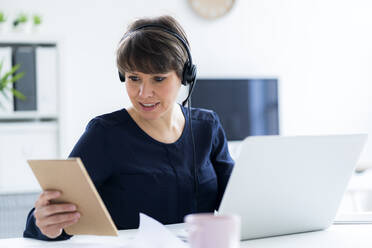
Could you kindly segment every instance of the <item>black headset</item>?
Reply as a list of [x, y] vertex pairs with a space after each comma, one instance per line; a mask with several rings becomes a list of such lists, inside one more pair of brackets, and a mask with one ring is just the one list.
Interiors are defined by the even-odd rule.
[[[196, 66], [192, 62], [191, 52], [187, 43], [180, 35], [174, 32], [167, 27], [163, 25], [159, 24], [146, 24], [140, 26], [129, 32], [123, 36], [119, 43], [120, 43], [129, 35], [138, 30], [148, 28], [155, 28], [163, 31], [173, 36], [179, 40], [183, 45], [188, 55], [188, 58], [185, 63], [183, 67], [182, 78], [182, 84], [189, 87], [189, 92], [187, 97], [182, 103], [183, 107], [188, 102], [188, 111], [189, 109], [188, 117], [193, 147], [194, 182], [196, 202], [195, 200], [195, 207], [197, 213], [198, 209], [198, 197], [199, 193], [198, 186], [198, 169], [196, 166], [196, 155], [194, 138], [192, 130], [191, 113], [191, 96], [194, 86], [196, 82], [196, 72], [197, 74]], [[119, 75], [120, 82], [125, 82], [125, 76], [118, 71]]]
[[[182, 78], [182, 84], [186, 86], [189, 86], [189, 93], [186, 99], [182, 102], [183, 107], [190, 98], [194, 87], [194, 86], [196, 79], [196, 75], [197, 71], [196, 66], [192, 62], [191, 52], [187, 43], [180, 35], [175, 32], [174, 32], [165, 26], [160, 24], [146, 24], [138, 27], [124, 35], [120, 41], [120, 42], [130, 35], [131, 34], [136, 31], [147, 28], [155, 28], [163, 31], [173, 36], [179, 40], [181, 42], [185, 49], [188, 55], [188, 58], [185, 63], [183, 67]], [[119, 70], [118, 72], [119, 74], [119, 78], [121, 82], [125, 82], [125, 75], [123, 75]], [[188, 105], [191, 105], [190, 101]]]

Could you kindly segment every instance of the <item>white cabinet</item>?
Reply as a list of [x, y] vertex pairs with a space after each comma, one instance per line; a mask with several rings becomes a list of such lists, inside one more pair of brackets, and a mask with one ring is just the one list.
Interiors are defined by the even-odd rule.
[[55, 122], [39, 123], [38, 122], [30, 123], [0, 123], [0, 191], [5, 192], [30, 191], [38, 191], [40, 188], [33, 174], [26, 161], [29, 159], [52, 159], [58, 157], [58, 150], [56, 145], [58, 140], [58, 128]]

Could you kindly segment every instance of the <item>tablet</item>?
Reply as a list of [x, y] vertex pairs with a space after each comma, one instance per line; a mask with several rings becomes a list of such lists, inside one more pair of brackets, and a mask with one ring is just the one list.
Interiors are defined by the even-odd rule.
[[67, 234], [74, 235], [82, 234], [91, 235], [98, 235], [117, 236], [118, 234], [117, 229], [111, 217], [102, 200], [88, 174], [80, 158], [72, 158], [64, 160], [27, 160], [40, 185], [43, 190], [57, 190], [62, 192], [62, 195], [57, 199], [52, 200], [53, 203], [72, 203], [77, 206], [77, 210], [81, 215], [81, 216], [78, 222], [64, 229]]

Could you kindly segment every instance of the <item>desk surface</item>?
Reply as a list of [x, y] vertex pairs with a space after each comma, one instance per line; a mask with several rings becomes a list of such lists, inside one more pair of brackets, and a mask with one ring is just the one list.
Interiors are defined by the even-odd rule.
[[[263, 247], [268, 248], [285, 248], [315, 248], [330, 248], [334, 247], [341, 248], [365, 248], [372, 248], [372, 224], [361, 224], [359, 225], [335, 225], [324, 231], [313, 232], [260, 239], [244, 241], [240, 244], [242, 248], [259, 248]], [[57, 247], [75, 247], [86, 247], [95, 248], [95, 246], [100, 247], [105, 247], [101, 245], [103, 244], [108, 247], [119, 247], [125, 245], [129, 240], [135, 236], [137, 230], [124, 230], [119, 232], [119, 237], [78, 236], [74, 236], [69, 240], [65, 241], [53, 242], [40, 241], [36, 240], [20, 238], [8, 239], [0, 239], [0, 248], [10, 247], [14, 248], [23, 247]], [[175, 233], [179, 233], [179, 227], [170, 227], [171, 231]]]

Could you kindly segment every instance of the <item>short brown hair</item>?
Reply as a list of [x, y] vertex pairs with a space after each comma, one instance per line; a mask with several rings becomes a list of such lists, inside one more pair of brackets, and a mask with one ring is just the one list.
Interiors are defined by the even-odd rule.
[[130, 24], [119, 45], [117, 51], [117, 68], [123, 76], [126, 72], [132, 72], [137, 71], [148, 74], [165, 73], [174, 70], [179, 78], [182, 80], [182, 75], [183, 67], [188, 57], [187, 52], [183, 44], [175, 37], [159, 28], [153, 27], [149, 27], [133, 31], [137, 28], [143, 25], [152, 24], [163, 26], [182, 37], [188, 45], [187, 37], [183, 29], [176, 19], [170, 16], [159, 16], [161, 17], [139, 19]]

